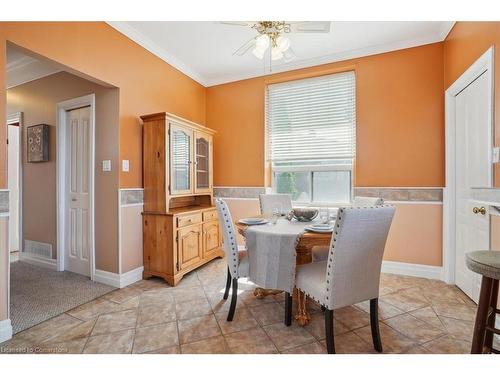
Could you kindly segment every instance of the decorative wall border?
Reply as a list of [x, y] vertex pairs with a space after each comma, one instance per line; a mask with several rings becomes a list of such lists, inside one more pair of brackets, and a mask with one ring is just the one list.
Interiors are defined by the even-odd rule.
[[218, 187], [214, 187], [214, 196], [218, 198], [231, 198], [254, 199], [258, 199], [260, 194], [266, 194], [266, 187], [226, 187], [220, 186]]
[[[354, 196], [382, 197], [385, 201], [398, 202], [418, 202], [441, 203], [443, 199], [443, 188], [439, 187], [354, 187]], [[219, 198], [253, 199], [257, 199], [259, 195], [267, 192], [265, 187], [220, 187], [214, 187], [214, 196]]]
[[124, 189], [119, 189], [120, 195], [120, 206], [139, 205], [145, 204], [144, 203], [144, 189], [142, 188], [122, 188]]
[[363, 196], [378, 197], [382, 198], [386, 201], [397, 201], [420, 202], [443, 202], [443, 188], [439, 187], [354, 187], [354, 196]]
[[9, 211], [9, 190], [7, 189], [1, 189], [0, 192], [0, 213], [8, 213]]

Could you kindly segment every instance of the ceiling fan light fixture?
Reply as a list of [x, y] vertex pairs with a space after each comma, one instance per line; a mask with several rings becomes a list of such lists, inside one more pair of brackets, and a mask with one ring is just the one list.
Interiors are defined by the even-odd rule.
[[286, 63], [290, 62], [295, 59], [296, 55], [295, 54], [292, 50], [293, 49], [289, 48], [287, 50], [283, 52], [283, 59]]
[[276, 61], [274, 60], [278, 60], [282, 58], [283, 58], [283, 53], [279, 47], [273, 47], [271, 51], [271, 60]]
[[290, 47], [290, 40], [287, 38], [281, 35], [276, 39], [276, 41], [277, 47], [283, 52], [287, 51]]
[[252, 50], [253, 55], [259, 59], [262, 60], [267, 49], [267, 47], [264, 48], [257, 46]]
[[256, 39], [256, 47], [263, 49], [264, 51], [268, 48], [270, 43], [269, 38], [267, 35], [263, 34], [261, 35], [259, 35]]

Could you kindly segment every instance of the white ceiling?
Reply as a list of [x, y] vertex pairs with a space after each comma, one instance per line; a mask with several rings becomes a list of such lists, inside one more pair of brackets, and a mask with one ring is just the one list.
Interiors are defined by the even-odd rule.
[[48, 62], [39, 60], [20, 51], [8, 45], [7, 50], [6, 81], [7, 88], [11, 88], [55, 73], [61, 71], [60, 68]]
[[[233, 53], [242, 45], [256, 35], [256, 31], [248, 27], [228, 25], [215, 22], [144, 22], [109, 22], [110, 25], [184, 73], [205, 86], [209, 86], [269, 74], [269, 62], [256, 59], [250, 51], [244, 56], [234, 56]], [[298, 58], [288, 64], [281, 61], [273, 62], [272, 71], [273, 73], [396, 50], [443, 41], [455, 22], [426, 22], [332, 22], [331, 33], [317, 34], [306, 33], [302, 34], [291, 33], [287, 35], [291, 41], [291, 45]]]

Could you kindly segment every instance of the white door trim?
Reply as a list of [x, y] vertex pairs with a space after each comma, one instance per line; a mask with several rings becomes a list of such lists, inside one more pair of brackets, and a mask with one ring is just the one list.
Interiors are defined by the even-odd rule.
[[67, 161], [66, 150], [67, 136], [66, 138], [67, 111], [90, 105], [91, 118], [90, 127], [90, 134], [91, 140], [89, 145], [90, 149], [90, 164], [89, 162], [90, 174], [89, 205], [90, 221], [90, 279], [94, 281], [95, 269], [95, 202], [94, 197], [95, 191], [95, 94], [91, 94], [84, 96], [57, 103], [57, 169], [56, 173], [57, 177], [57, 270], [62, 272], [65, 268], [65, 246], [67, 234], [66, 222], [67, 208], [67, 195], [68, 189], [66, 181]]
[[[8, 133], [8, 125], [19, 123], [19, 163], [18, 167], [19, 199], [18, 216], [19, 224], [18, 222], [19, 240], [19, 253], [21, 254], [23, 251], [23, 218], [22, 214], [23, 202], [23, 141], [23, 112], [17, 112], [7, 116], [7, 125], [6, 129]], [[9, 250], [9, 258], [10, 256], [10, 248]]]
[[[20, 155], [19, 160], [19, 205], [18, 209], [19, 221], [19, 253], [21, 254], [23, 250], [22, 209], [23, 205], [22, 204], [23, 199], [22, 198], [23, 175], [22, 171], [23, 155], [22, 143], [23, 145], [23, 112], [18, 112], [7, 116], [7, 124], [6, 128], [7, 136], [8, 138], [8, 125], [10, 124], [19, 123], [19, 151]], [[7, 272], [7, 316], [10, 317], [10, 249], [7, 249], [9, 258], [8, 257]], [[0, 322], [0, 327], [2, 322], [7, 322], [4, 324], [10, 324], [10, 318], [8, 321], [4, 321]], [[12, 328], [10, 333], [12, 337]], [[2, 342], [1, 336], [0, 338], [0, 342]]]
[[[492, 46], [461, 75], [445, 92], [445, 157], [446, 183], [443, 193], [443, 273], [444, 281], [449, 284], [455, 284], [455, 238], [456, 240], [455, 205], [456, 198], [455, 173], [456, 164], [455, 155], [456, 149], [455, 116], [456, 96], [476, 79], [484, 73], [491, 88], [488, 94], [488, 121], [490, 125], [490, 165], [492, 166], [492, 156], [494, 120], [493, 114], [494, 108], [494, 47]], [[490, 188], [492, 186], [492, 167], [489, 174], [489, 180]]]

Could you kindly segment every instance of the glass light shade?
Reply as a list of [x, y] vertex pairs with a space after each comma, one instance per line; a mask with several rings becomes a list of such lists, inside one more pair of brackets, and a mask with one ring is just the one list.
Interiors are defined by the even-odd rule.
[[291, 48], [288, 48], [287, 50], [283, 52], [283, 57], [285, 62], [289, 62], [295, 59], [295, 54]]
[[274, 60], [278, 60], [282, 58], [283, 58], [283, 54], [281, 50], [277, 47], [273, 47], [271, 53], [271, 59]]
[[266, 35], [265, 34], [258, 36], [256, 39], [256, 47], [260, 48], [264, 50], [268, 48], [270, 43], [269, 41], [269, 37]]
[[288, 50], [290, 46], [290, 40], [287, 38], [283, 36], [279, 36], [276, 41], [277, 45], [277, 47], [282, 51], [280, 52], [284, 52]]
[[256, 46], [252, 51], [253, 55], [259, 59], [262, 60], [267, 49], [267, 47], [264, 48]]

